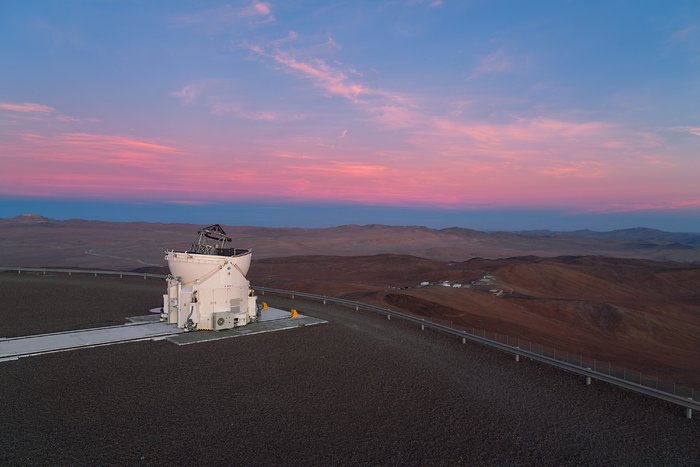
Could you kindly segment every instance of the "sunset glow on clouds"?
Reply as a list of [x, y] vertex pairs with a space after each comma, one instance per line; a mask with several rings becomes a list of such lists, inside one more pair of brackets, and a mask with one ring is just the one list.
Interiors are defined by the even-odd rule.
[[0, 196], [149, 201], [190, 205], [227, 200], [272, 203], [335, 203], [446, 209], [554, 209], [576, 212], [688, 211], [690, 217], [700, 212], [700, 85], [700, 39], [690, 18], [700, 17], [696, 1], [641, 7], [635, 3], [582, 2], [578, 5], [552, 3], [494, 5], [444, 1], [356, 3], [260, 2], [173, 4], [166, 2], [104, 4], [70, 1], [5, 4], [0, 33], [4, 45], [0, 83]]

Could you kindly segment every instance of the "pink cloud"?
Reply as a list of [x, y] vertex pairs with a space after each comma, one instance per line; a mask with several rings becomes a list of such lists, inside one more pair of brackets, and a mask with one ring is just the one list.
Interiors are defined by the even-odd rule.
[[[566, 203], [583, 206], [607, 199], [618, 199], [635, 191], [628, 180], [639, 180], [659, 169], [637, 152], [626, 153], [634, 144], [647, 145], [647, 138], [603, 122], [570, 121], [552, 118], [520, 118], [500, 123], [461, 120], [425, 115], [409, 98], [397, 97], [393, 107], [394, 94], [376, 94], [377, 103], [353, 102], [387, 128], [403, 128], [407, 139], [400, 149], [354, 146], [355, 140], [340, 141], [335, 131], [327, 138], [304, 136], [256, 141], [255, 145], [240, 144], [219, 154], [200, 146], [196, 161], [176, 144], [123, 135], [80, 133], [44, 134], [38, 131], [26, 131], [17, 135], [11, 145], [5, 140], [0, 152], [10, 154], [14, 177], [22, 183], [1, 177], [2, 192], [20, 194], [44, 190], [67, 195], [98, 193], [124, 197], [157, 196], [161, 199], [211, 199], [222, 195], [264, 198], [277, 196], [289, 199], [401, 204], [439, 204], [452, 207], [499, 205], [516, 202], [524, 205]], [[209, 170], [207, 166], [220, 167], [225, 160], [234, 160], [246, 170]], [[668, 187], [650, 186], [646, 195], [665, 199]], [[687, 195], [696, 189], [684, 180], [677, 194]], [[33, 164], [45, 167], [43, 175], [32, 169]], [[271, 120], [278, 117], [261, 113], [258, 118]], [[22, 178], [22, 173], [35, 173], [35, 178]], [[638, 172], [631, 177], [630, 168]]]
[[[362, 74], [351, 68], [342, 68], [337, 65], [330, 65], [325, 61], [319, 58], [299, 59], [294, 55], [279, 48], [281, 41], [273, 41], [267, 46], [272, 48], [272, 52], [267, 52], [265, 47], [258, 45], [250, 45], [249, 50], [262, 57], [267, 58], [284, 67], [285, 71], [293, 73], [310, 80], [317, 86], [330, 95], [342, 97], [372, 116], [374, 120], [385, 127], [394, 129], [411, 127], [420, 119], [415, 102], [410, 98], [402, 94], [368, 86], [358, 81]], [[294, 39], [298, 38], [295, 32]]]
[[[286, 37], [280, 39], [274, 40], [271, 42], [275, 47], [279, 47], [287, 43], [293, 42], [297, 40], [299, 36], [297, 32], [293, 31], [289, 31]], [[259, 48], [257, 53], [261, 53], [263, 49]]]
[[178, 153], [177, 149], [173, 147], [116, 135], [101, 135], [82, 133], [63, 133], [60, 137], [61, 142], [68, 145], [87, 146], [98, 149], [130, 148], [159, 153]]
[[192, 84], [182, 87], [180, 90], [171, 92], [170, 95], [179, 98], [182, 102], [186, 103], [190, 103], [196, 100], [201, 93], [203, 89], [201, 86]]
[[604, 177], [606, 173], [601, 163], [597, 161], [577, 161], [566, 164], [548, 167], [543, 167], [536, 170], [540, 173], [557, 177], [568, 177], [599, 178]]
[[189, 84], [184, 86], [178, 90], [171, 92], [170, 95], [179, 99], [184, 103], [187, 104], [194, 102], [208, 89], [220, 83], [221, 81], [217, 79], [205, 79], [205, 80]]
[[511, 147], [515, 150], [526, 150], [528, 145], [553, 145], [560, 146], [568, 141], [592, 141], [597, 142], [599, 137], [603, 136], [608, 126], [601, 122], [570, 122], [545, 118], [524, 119], [524, 118], [501, 124], [476, 122], [461, 122], [445, 118], [433, 118], [431, 126], [424, 131], [429, 138], [439, 137], [451, 139], [458, 138], [475, 145], [474, 149], [494, 151]]
[[0, 110], [4, 110], [14, 112], [17, 118], [23, 121], [38, 120], [42, 120], [58, 122], [64, 124], [97, 123], [99, 120], [95, 118], [86, 118], [57, 114], [57, 110], [51, 106], [34, 103], [0, 103]]
[[395, 129], [415, 127], [417, 125], [423, 120], [419, 112], [410, 107], [399, 105], [389, 105], [381, 105], [373, 106], [371, 111], [375, 115], [374, 120], [386, 127]]
[[20, 138], [25, 139], [31, 141], [42, 141], [45, 139], [44, 136], [36, 133], [28, 132], [24, 132], [26, 133], [19, 134]]
[[695, 136], [700, 136], [700, 127], [689, 127], [685, 128], [688, 133]]
[[271, 197], [278, 184], [260, 184], [260, 180], [266, 179], [270, 170], [265, 170], [265, 163], [258, 160], [246, 162], [243, 168], [220, 162], [222, 157], [244, 159], [240, 155], [250, 151], [239, 148], [241, 152], [228, 155], [212, 156], [200, 149], [196, 158], [173, 145], [121, 135], [104, 135], [81, 133], [63, 133], [57, 135], [30, 133], [16, 135], [14, 141], [0, 139], [0, 149], [6, 164], [6, 170], [0, 173], [0, 193], [18, 195], [113, 197], [124, 199], [141, 199], [145, 196], [155, 199], [211, 199], [211, 195], [250, 196], [256, 193]]
[[302, 154], [278, 153], [280, 154], [273, 154], [272, 157], [280, 158], [285, 159], [290, 159], [311, 160], [323, 160], [322, 156], [315, 156], [304, 154]]
[[0, 103], [0, 109], [16, 112], [30, 112], [47, 113], [51, 113], [56, 110], [52, 107], [45, 105], [33, 103]]
[[195, 164], [175, 147], [123, 136], [79, 133], [67, 133], [56, 135], [43, 135], [35, 133], [24, 133], [17, 136], [14, 142], [6, 141], [0, 142], [0, 150], [6, 159], [6, 170], [0, 178], [1, 192], [5, 194], [18, 194], [33, 195], [38, 192], [68, 195], [76, 195], [80, 192], [87, 195], [93, 194], [103, 196], [107, 193], [128, 197], [140, 191], [140, 185], [159, 186], [158, 180], [167, 179], [169, 184], [177, 186], [182, 178], [188, 178]]
[[57, 144], [51, 153], [60, 155], [63, 161], [74, 160], [94, 161], [102, 165], [148, 169], [161, 173], [170, 171], [169, 166], [172, 162], [164, 156], [174, 156], [181, 152], [174, 147], [117, 135], [100, 135], [81, 133], [63, 133], [57, 139]]
[[[435, 203], [452, 206], [494, 206], [507, 204], [548, 206], [567, 204], [580, 207], [622, 197], [635, 191], [635, 185], [629, 181], [653, 177], [664, 154], [659, 154], [656, 160], [648, 159], [655, 149], [646, 138], [605, 122], [567, 120], [541, 117], [516, 119], [501, 123], [459, 121], [443, 117], [423, 116], [418, 108], [406, 118], [385, 119], [384, 126], [408, 128], [406, 144], [401, 149], [351, 148], [342, 145], [321, 147], [310, 139], [284, 140], [304, 150], [277, 151], [278, 158], [298, 159], [296, 163], [275, 165], [280, 171], [266, 171], [266, 178], [285, 180], [292, 177], [303, 187], [302, 179], [315, 187], [303, 196], [358, 202], [417, 203]], [[647, 194], [664, 198], [669, 191], [668, 186], [656, 185], [648, 188]], [[681, 192], [692, 193], [694, 189], [685, 179]], [[299, 187], [290, 197], [297, 199], [301, 194]], [[309, 152], [312, 147], [320, 147], [317, 153]], [[619, 142], [610, 148], [609, 141]]]
[[[220, 154], [212, 154], [200, 149], [196, 159], [181, 151], [174, 153], [175, 145], [166, 145], [127, 136], [74, 134], [66, 136], [21, 139], [9, 153], [8, 162], [12, 170], [0, 175], [0, 192], [7, 194], [27, 194], [91, 196], [193, 201], [219, 199], [223, 196], [263, 199], [280, 198], [301, 201], [338, 201], [406, 205], [478, 206], [521, 205], [554, 205], [561, 203], [582, 207], [628, 196], [631, 204], [645, 202], [634, 198], [635, 191], [627, 180], [640, 180], [647, 172], [638, 166], [634, 175], [596, 160], [579, 160], [576, 154], [569, 160], [538, 156], [538, 149], [529, 153], [534, 162], [523, 160], [517, 149], [502, 141], [503, 146], [516, 154], [512, 158], [495, 163], [483, 153], [464, 158], [449, 152], [469, 145], [458, 138], [453, 147], [407, 147], [401, 150], [358, 152], [350, 148], [343, 150], [318, 148], [301, 139], [297, 147], [275, 150], [273, 140], [263, 147], [239, 145]], [[664, 200], [669, 187], [651, 185], [643, 195]], [[677, 180], [676, 185], [688, 185], [677, 193], [694, 193], [695, 187], [686, 180]], [[228, 170], [224, 160], [237, 160], [237, 166]], [[285, 137], [278, 144], [290, 143]], [[66, 141], [81, 141], [72, 145]]]
[[231, 114], [243, 119], [255, 121], [272, 122], [288, 122], [302, 120], [307, 116], [300, 113], [295, 113], [291, 114], [287, 113], [272, 111], [257, 111], [249, 110], [238, 104], [232, 103], [225, 103], [214, 100], [209, 105], [210, 112], [214, 115], [222, 115]]
[[270, 4], [258, 1], [255, 1], [247, 6], [242, 7], [227, 5], [209, 9], [192, 14], [178, 17], [177, 21], [184, 24], [201, 25], [209, 29], [213, 29], [217, 30], [242, 21], [247, 18], [250, 23], [255, 24], [264, 23], [274, 21]]
[[160, 155], [146, 152], [132, 151], [116, 151], [111, 154], [111, 157], [104, 160], [105, 163], [140, 168], [144, 169], [148, 168], [153, 169], [159, 169], [167, 167], [168, 161]]
[[[303, 77], [311, 80], [318, 86], [330, 94], [342, 97], [356, 104], [369, 105], [360, 97], [371, 97], [383, 99], [396, 105], [405, 104], [406, 99], [400, 95], [379, 89], [374, 89], [354, 80], [350, 76], [360, 77], [362, 74], [351, 68], [329, 65], [325, 60], [318, 58], [299, 59], [294, 54], [281, 50], [279, 46], [286, 42], [298, 39], [298, 34], [291, 31], [286, 39], [271, 41], [265, 46], [258, 44], [248, 45], [248, 49], [259, 56], [270, 59], [282, 66], [288, 71], [298, 74]], [[269, 47], [273, 50], [268, 52]]]
[[241, 15], [244, 16], [253, 16], [251, 15], [267, 16], [271, 14], [271, 8], [269, 4], [262, 2], [253, 2], [250, 6], [245, 8], [241, 10]]
[[693, 199], [691, 200], [687, 200], [673, 201], [667, 204], [672, 208], [691, 208], [700, 207], [700, 199]]
[[644, 161], [647, 165], [655, 166], [660, 169], [673, 169], [677, 167], [677, 166], [672, 160], [667, 157], [665, 157], [661, 154], [647, 154], [641, 153], [639, 155], [640, 159]]
[[268, 175], [273, 177], [278, 176], [284, 179], [288, 177], [299, 177], [301, 173], [305, 179], [312, 180], [319, 186], [328, 184], [339, 187], [345, 185], [352, 186], [354, 179], [384, 178], [390, 170], [387, 166], [355, 159], [350, 157], [346, 160], [329, 160], [328, 156], [323, 153], [324, 149], [319, 149], [317, 153], [311, 152], [297, 153], [293, 151], [278, 152], [273, 155], [280, 163], [266, 164], [267, 167], [275, 167], [272, 171], [268, 171]]
[[608, 149], [622, 149], [626, 147], [626, 143], [624, 141], [610, 140], [612, 141], [607, 141], [603, 143], [603, 147], [607, 148]]
[[356, 101], [359, 96], [367, 91], [361, 84], [351, 82], [346, 74], [329, 66], [322, 59], [315, 59], [310, 62], [306, 62], [300, 61], [293, 57], [277, 50], [272, 56], [276, 62], [292, 70], [299, 72], [307, 77], [312, 79], [321, 87], [331, 94], [338, 95], [352, 101]]
[[297, 170], [301, 170], [305, 172], [313, 172], [330, 173], [338, 175], [354, 177], [364, 177], [375, 176], [387, 170], [386, 166], [367, 164], [342, 162], [340, 161], [330, 161], [330, 164], [314, 164], [299, 166], [288, 166], [287, 169]]

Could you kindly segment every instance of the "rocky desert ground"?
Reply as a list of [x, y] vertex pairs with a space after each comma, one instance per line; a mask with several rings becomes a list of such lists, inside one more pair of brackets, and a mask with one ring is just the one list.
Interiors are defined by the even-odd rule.
[[[579, 377], [525, 360], [516, 363], [510, 356], [394, 320], [367, 313], [322, 304], [268, 297], [272, 305], [285, 308], [293, 306], [329, 322], [322, 325], [179, 347], [166, 341], [131, 343], [38, 356], [0, 363], [0, 404], [4, 408], [0, 436], [0, 465], [202, 464], [289, 465], [417, 465], [698, 465], [700, 424], [684, 418], [678, 407], [601, 384], [588, 385]], [[79, 322], [89, 326], [110, 324], [135, 311], [143, 313], [162, 289], [160, 281], [77, 276], [23, 275], [20, 288], [17, 274], [0, 274], [2, 297], [13, 296], [13, 315], [2, 309], [2, 329], [14, 334], [59, 330]], [[47, 297], [38, 301], [39, 290]]]

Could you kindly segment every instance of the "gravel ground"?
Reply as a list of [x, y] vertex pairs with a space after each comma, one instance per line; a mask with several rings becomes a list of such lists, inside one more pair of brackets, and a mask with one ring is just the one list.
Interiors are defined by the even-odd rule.
[[[587, 387], [581, 378], [529, 361], [516, 362], [509, 356], [398, 321], [367, 313], [297, 300], [294, 304], [302, 313], [328, 320], [329, 324], [180, 347], [164, 341], [132, 343], [47, 355], [0, 363], [0, 465], [110, 464], [327, 464], [612, 465], [696, 465], [700, 463], [700, 422], [685, 419], [682, 408], [597, 383]], [[51, 291], [57, 299], [51, 315], [72, 315], [76, 300], [69, 288]], [[121, 298], [126, 315], [153, 306], [144, 290]], [[265, 297], [271, 305], [289, 308], [293, 303], [285, 299]], [[98, 308], [93, 318], [116, 319], [109, 310]], [[97, 290], [84, 283], [82, 293], [106, 293], [99, 282]], [[125, 282], [113, 279], [115, 291]]]
[[127, 316], [146, 315], [150, 308], [162, 306], [162, 296], [166, 288], [164, 280], [129, 277], [100, 276], [55, 274], [25, 273], [8, 272], [0, 274], [0, 295], [2, 302], [0, 309], [0, 337], [14, 337], [27, 335], [124, 324]]

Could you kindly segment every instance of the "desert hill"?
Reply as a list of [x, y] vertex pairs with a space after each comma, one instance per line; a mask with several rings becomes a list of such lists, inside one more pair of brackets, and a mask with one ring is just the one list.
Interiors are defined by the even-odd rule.
[[[475, 258], [464, 262], [445, 262], [404, 255], [375, 255], [360, 257], [332, 257], [314, 256], [261, 259], [255, 262], [250, 272], [251, 280], [256, 284], [344, 297], [392, 307], [468, 329], [477, 328], [556, 348], [664, 378], [671, 378], [700, 387], [700, 286], [700, 267], [694, 264], [588, 256], [567, 256], [544, 258], [530, 256], [498, 259]], [[423, 282], [429, 282], [430, 286], [419, 286]]]
[[[242, 226], [224, 226], [238, 247], [254, 248], [256, 259], [287, 256], [328, 255], [353, 256], [392, 253], [409, 255], [443, 261], [464, 261], [475, 257], [496, 258], [529, 255], [544, 257], [567, 255], [599, 255], [623, 258], [642, 258], [660, 261], [700, 262], [700, 235], [670, 233], [647, 229], [633, 229], [609, 232], [578, 231], [574, 232], [484, 232], [461, 228], [433, 229], [417, 226], [345, 225], [331, 228], [273, 228]], [[164, 266], [163, 253], [166, 249], [187, 249], [201, 226], [189, 224], [171, 224], [136, 222], [113, 222], [74, 220], [58, 221], [31, 214], [8, 219], [0, 219], [0, 266], [65, 266], [130, 270], [135, 268]]]

